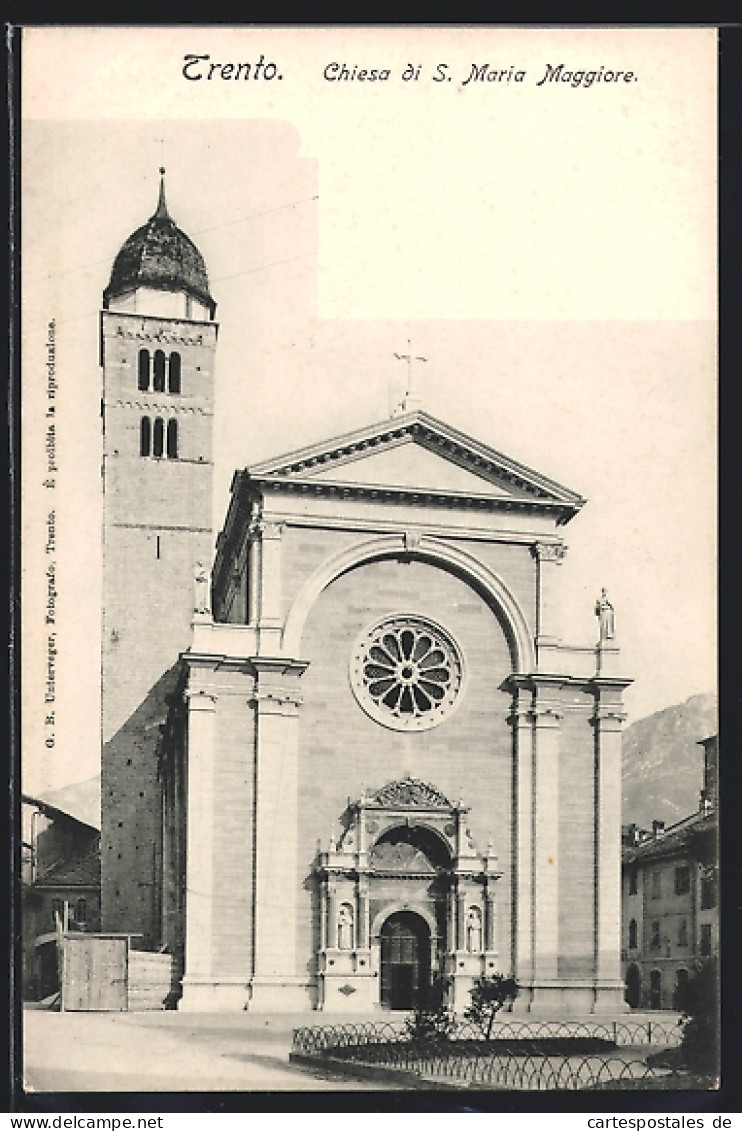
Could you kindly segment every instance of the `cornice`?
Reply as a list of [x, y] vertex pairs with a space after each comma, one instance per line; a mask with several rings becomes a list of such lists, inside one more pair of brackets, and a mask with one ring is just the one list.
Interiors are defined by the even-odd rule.
[[351, 499], [380, 504], [398, 504], [496, 512], [533, 513], [556, 515], [557, 525], [563, 525], [575, 516], [579, 507], [572, 503], [553, 498], [509, 495], [495, 496], [483, 493], [417, 488], [399, 485], [377, 484], [361, 484], [339, 480], [305, 479], [276, 474], [256, 476], [250, 473], [251, 483], [262, 490], [265, 495], [283, 494], [307, 498]]
[[315, 470], [325, 471], [335, 463], [350, 462], [362, 458], [375, 449], [394, 446], [411, 440], [490, 481], [509, 483], [516, 491], [524, 490], [533, 498], [549, 498], [578, 509], [586, 502], [581, 496], [552, 480], [472, 438], [433, 416], [419, 410], [400, 417], [374, 424], [363, 429], [259, 463], [247, 468], [251, 479], [305, 475]]

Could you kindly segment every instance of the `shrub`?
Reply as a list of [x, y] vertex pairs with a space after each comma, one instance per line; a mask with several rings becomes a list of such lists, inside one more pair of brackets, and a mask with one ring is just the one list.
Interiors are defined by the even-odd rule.
[[719, 1073], [719, 979], [717, 958], [711, 957], [698, 964], [688, 981], [686, 1002], [682, 1021], [683, 1033], [681, 1048], [684, 1061], [687, 1067], [695, 1071], [705, 1073]]
[[413, 1016], [406, 1021], [406, 1035], [410, 1041], [428, 1047], [436, 1047], [447, 1042], [453, 1034], [456, 1024], [452, 1011], [446, 1004], [448, 979], [438, 976], [434, 981], [415, 1009]]
[[519, 989], [514, 979], [498, 973], [488, 976], [481, 976], [475, 982], [470, 992], [471, 1003], [464, 1013], [464, 1017], [475, 1025], [480, 1031], [485, 1039], [489, 1041], [497, 1014], [507, 1002], [512, 1001], [518, 996]]

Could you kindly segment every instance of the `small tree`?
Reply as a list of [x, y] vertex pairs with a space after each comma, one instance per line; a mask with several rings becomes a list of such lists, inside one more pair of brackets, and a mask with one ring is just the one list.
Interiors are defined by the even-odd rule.
[[446, 1003], [449, 980], [439, 975], [433, 981], [428, 990], [424, 993], [415, 1009], [413, 1016], [406, 1021], [406, 1032], [409, 1040], [427, 1047], [434, 1047], [446, 1043], [451, 1037], [456, 1025], [455, 1019], [451, 1010]]
[[491, 1038], [492, 1031], [497, 1014], [507, 1002], [513, 1001], [518, 995], [519, 989], [514, 979], [499, 973], [478, 977], [470, 991], [471, 1003], [464, 1013], [464, 1017], [475, 1025], [488, 1042]]
[[719, 1004], [719, 979], [717, 958], [710, 957], [697, 965], [688, 981], [683, 1020], [683, 1033], [681, 1047], [684, 1061], [688, 1068], [703, 1073], [713, 1074], [719, 1071], [719, 1031], [720, 1027]]

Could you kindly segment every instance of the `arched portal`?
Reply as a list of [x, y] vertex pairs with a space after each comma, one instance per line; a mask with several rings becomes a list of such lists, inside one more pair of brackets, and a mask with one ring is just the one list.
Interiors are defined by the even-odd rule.
[[421, 1003], [430, 984], [430, 932], [427, 924], [421, 916], [412, 911], [399, 911], [391, 914], [385, 921], [381, 929], [380, 995], [382, 1006], [392, 1009], [405, 1010], [414, 1008]]

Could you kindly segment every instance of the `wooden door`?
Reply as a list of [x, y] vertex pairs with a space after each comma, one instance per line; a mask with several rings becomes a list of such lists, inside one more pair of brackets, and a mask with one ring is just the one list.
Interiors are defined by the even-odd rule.
[[391, 1009], [404, 1010], [414, 1008], [424, 996], [430, 981], [430, 935], [426, 924], [420, 916], [411, 912], [398, 912], [391, 915], [382, 926], [381, 935], [381, 1004]]

